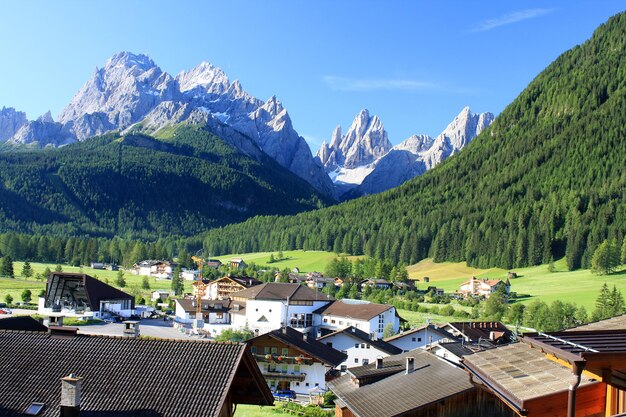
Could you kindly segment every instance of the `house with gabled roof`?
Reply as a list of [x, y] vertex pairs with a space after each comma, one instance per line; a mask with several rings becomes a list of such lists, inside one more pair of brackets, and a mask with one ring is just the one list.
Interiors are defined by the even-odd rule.
[[135, 301], [133, 296], [111, 286], [88, 275], [80, 273], [52, 272], [48, 278], [45, 296], [39, 298], [38, 313], [46, 316], [57, 315], [100, 318], [109, 314], [118, 315], [126, 318], [133, 314]]
[[313, 330], [314, 322], [314, 312], [331, 303], [334, 299], [327, 295], [313, 290], [304, 285], [288, 283], [264, 283], [232, 294], [230, 300], [245, 303], [245, 325], [257, 334], [262, 334], [284, 326], [289, 326], [303, 332], [309, 332]]
[[199, 416], [232, 417], [237, 404], [272, 405], [273, 398], [246, 344], [212, 342], [200, 340], [147, 339], [128, 337], [92, 336], [76, 334], [76, 328], [52, 328], [51, 333], [0, 330], [0, 350], [3, 356], [0, 365], [0, 415], [7, 417], [34, 415], [42, 417], [63, 416], [119, 416], [158, 417]]
[[482, 340], [487, 340], [497, 344], [505, 344], [511, 342], [513, 339], [513, 333], [502, 322], [482, 322], [451, 322], [444, 324], [441, 328], [456, 337], [464, 339], [466, 341], [478, 342]]
[[262, 374], [265, 378], [269, 387], [273, 390], [283, 390], [290, 389], [300, 394], [307, 394], [316, 387], [326, 389], [327, 374], [346, 359], [345, 354], [291, 327], [282, 327], [251, 339], [247, 342]]
[[416, 349], [425, 347], [439, 341], [448, 341], [452, 342], [458, 340], [453, 335], [433, 324], [427, 324], [408, 330], [400, 331], [399, 333], [384, 340], [390, 344], [405, 352]]
[[487, 417], [516, 417], [515, 413], [497, 400], [493, 394], [476, 386], [470, 379], [468, 373], [422, 349], [378, 359], [374, 363], [354, 368], [349, 368], [344, 376], [328, 382], [329, 389], [338, 397], [335, 401], [335, 417], [378, 417], [385, 416], [430, 417], [476, 416]]
[[385, 357], [402, 353], [402, 350], [389, 343], [377, 338], [371, 338], [371, 335], [352, 326], [326, 335], [318, 339], [318, 340], [335, 349], [347, 354], [347, 358], [336, 368], [342, 371], [352, 367], [366, 365], [373, 362], [380, 357]]
[[229, 298], [231, 294], [244, 290], [253, 286], [262, 284], [263, 282], [251, 277], [233, 277], [225, 276], [209, 282], [205, 294], [204, 298], [211, 299], [225, 299]]
[[479, 297], [484, 297], [488, 298], [491, 294], [497, 291], [502, 286], [507, 294], [510, 292], [510, 279], [507, 277], [506, 281], [499, 280], [477, 279], [473, 276], [467, 281], [461, 284], [459, 292], [466, 297], [472, 296]]
[[394, 332], [398, 332], [401, 320], [394, 306], [385, 304], [379, 304], [361, 300], [342, 299], [332, 302], [327, 305], [314, 312], [320, 317], [319, 328], [322, 336], [323, 335], [342, 329], [346, 327], [353, 326], [371, 335], [376, 338], [382, 339], [385, 326], [391, 323]]
[[224, 329], [236, 329], [244, 327], [245, 323], [242, 319], [242, 313], [246, 306], [241, 303], [229, 300], [214, 300], [200, 299], [200, 311], [198, 315], [197, 303], [197, 299], [184, 298], [186, 299], [175, 299], [175, 326], [195, 332], [199, 332], [212, 337], [218, 336]]

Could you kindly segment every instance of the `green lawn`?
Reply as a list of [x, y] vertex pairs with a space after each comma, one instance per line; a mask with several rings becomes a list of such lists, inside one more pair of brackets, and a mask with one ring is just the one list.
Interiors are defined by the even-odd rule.
[[275, 416], [280, 415], [274, 411], [276, 407], [272, 406], [263, 406], [247, 405], [241, 404], [237, 406], [236, 411], [234, 415], [236, 417], [264, 417]]
[[[272, 252], [245, 253], [243, 254], [232, 254], [216, 257], [223, 263], [228, 263], [231, 258], [241, 258], [248, 264], [252, 262], [258, 265], [266, 265], [269, 267], [281, 270], [285, 268], [292, 269], [297, 266], [301, 272], [324, 272], [328, 263], [339, 255], [332, 252], [318, 251], [310, 251], [296, 250], [294, 251], [283, 251], [283, 255], [285, 259], [269, 264], [270, 255], [273, 254], [276, 259], [278, 256], [278, 251]], [[354, 260], [360, 257], [348, 256], [348, 259]]]
[[[550, 303], [555, 300], [570, 302], [585, 306], [588, 312], [592, 311], [601, 287], [605, 282], [612, 288], [614, 284], [626, 297], [626, 269], [623, 265], [619, 272], [608, 276], [599, 276], [594, 274], [589, 270], [567, 271], [565, 258], [555, 262], [555, 272], [549, 272], [547, 264], [533, 267], [514, 269], [520, 278], [511, 280], [511, 290], [520, 294], [527, 294], [531, 296], [522, 300], [526, 304], [536, 299]], [[425, 288], [426, 284], [422, 282], [423, 276], [428, 276], [432, 285], [442, 288], [447, 292], [453, 292], [459, 289], [461, 283], [467, 280], [474, 274], [477, 278], [506, 279], [507, 271], [500, 269], [493, 269], [485, 270], [467, 267], [465, 263], [435, 263], [428, 259], [409, 267], [410, 278], [419, 279], [418, 288]]]
[[[42, 273], [47, 267], [54, 271], [57, 264], [36, 263], [31, 261], [31, 266], [34, 272], [33, 278], [26, 279], [20, 276], [24, 262], [14, 262], [14, 271], [16, 275], [16, 279], [4, 278], [0, 278], [0, 302], [4, 302], [5, 295], [10, 293], [15, 302], [21, 301], [21, 294], [24, 289], [30, 289], [33, 296], [33, 303], [36, 303], [36, 299], [40, 291], [45, 289], [46, 281], [37, 281], [34, 277], [37, 273]], [[143, 290], [142, 287], [143, 276], [133, 275], [128, 271], [124, 271], [124, 278], [126, 282], [126, 286], [122, 290], [133, 295], [140, 294], [149, 301], [150, 297], [150, 291], [158, 289], [165, 289], [169, 290], [171, 286], [171, 280], [157, 280], [153, 277], [148, 277], [149, 280], [150, 290]], [[97, 270], [87, 267], [80, 268], [67, 265], [61, 265], [64, 272], [82, 272], [106, 282], [108, 280], [109, 285], [117, 287], [115, 283], [118, 271]], [[190, 281], [185, 281], [185, 292], [191, 292], [192, 289]]]

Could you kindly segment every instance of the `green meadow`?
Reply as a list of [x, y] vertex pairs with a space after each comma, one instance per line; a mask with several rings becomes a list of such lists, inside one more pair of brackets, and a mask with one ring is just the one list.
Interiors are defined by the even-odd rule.
[[[334, 252], [314, 251], [295, 250], [293, 251], [283, 251], [283, 259], [269, 264], [270, 256], [273, 255], [277, 260], [279, 251], [271, 252], [245, 253], [243, 254], [232, 254], [216, 257], [223, 263], [228, 263], [231, 258], [242, 258], [248, 265], [252, 262], [258, 265], [265, 265], [271, 268], [281, 270], [285, 268], [292, 269], [296, 267], [302, 272], [324, 272], [328, 263], [338, 256]], [[353, 260], [359, 258], [358, 256], [347, 256], [347, 258]]]

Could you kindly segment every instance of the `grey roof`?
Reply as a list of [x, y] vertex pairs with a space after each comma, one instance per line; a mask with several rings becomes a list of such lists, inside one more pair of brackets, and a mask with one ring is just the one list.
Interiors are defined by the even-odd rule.
[[375, 340], [371, 339], [369, 334], [352, 326], [346, 328], [326, 335], [318, 339], [318, 340], [322, 341], [335, 335], [341, 334], [345, 334], [361, 341], [367, 343], [381, 351], [386, 353], [390, 355], [401, 354], [403, 350], [385, 341], [379, 339]]
[[418, 332], [427, 328], [428, 332], [437, 333], [441, 335], [442, 337], [447, 338], [451, 340], [457, 340], [457, 338], [445, 330], [431, 324], [428, 324], [405, 331], [397, 334], [384, 340], [387, 342], [391, 342], [400, 339], [404, 337], [409, 336], [414, 333]]
[[320, 308], [315, 311], [316, 314], [329, 315], [350, 318], [360, 320], [370, 320], [379, 315], [392, 308], [392, 305], [372, 303], [348, 303], [341, 300], [336, 300], [334, 302]]
[[[547, 394], [567, 391], [572, 379], [572, 370], [549, 359], [538, 349], [531, 348], [527, 343], [517, 342], [464, 357], [463, 362], [467, 369], [484, 381], [493, 389], [505, 397], [520, 408], [524, 408], [523, 402], [533, 398], [541, 397]], [[592, 384], [594, 380], [583, 375], [581, 386]]]
[[0, 350], [2, 357], [0, 364], [0, 416], [21, 416], [32, 401], [46, 403], [40, 416], [59, 416], [61, 389], [60, 378], [73, 373], [84, 378], [82, 393], [81, 415], [158, 415], [163, 417], [189, 415], [218, 416], [226, 397], [230, 394], [235, 402], [268, 404], [272, 402], [271, 394], [245, 344], [200, 341], [130, 338], [78, 335], [62, 338], [43, 332], [29, 332], [0, 330]]
[[458, 358], [462, 358], [484, 350], [491, 349], [495, 348], [495, 345], [490, 342], [485, 340], [481, 340], [480, 343], [476, 342], [437, 342], [438, 346], [448, 351], [452, 354]]
[[[243, 302], [234, 302], [230, 300], [211, 300], [201, 299], [201, 310], [205, 312], [230, 312], [234, 304], [240, 304]], [[196, 309], [195, 305], [195, 300], [186, 298], [184, 299], [176, 299], [176, 300], [186, 312], [194, 312], [195, 314]]]
[[[383, 359], [383, 365], [386, 369], [386, 375], [375, 368], [375, 364], [348, 369], [362, 376], [358, 378], [374, 376], [377, 372], [378, 376], [370, 384], [358, 386], [352, 379], [352, 375], [348, 374], [329, 382], [328, 386], [349, 409], [356, 417], [368, 417], [397, 416], [423, 407], [446, 398], [475, 389], [466, 372], [455, 367], [428, 352], [417, 350]], [[415, 370], [409, 374], [404, 373], [406, 357], [415, 357]]]
[[287, 300], [288, 297], [291, 301], [332, 301], [334, 298], [313, 290], [303, 285], [292, 283], [266, 283], [254, 286], [231, 294], [231, 298], [246, 299], [269, 300]]
[[16, 317], [0, 318], [0, 329], [5, 330], [13, 330], [36, 331], [40, 331], [47, 332], [48, 328], [37, 320], [29, 316], [14, 316]]
[[337, 366], [347, 359], [347, 355], [311, 337], [307, 337], [302, 333], [290, 327], [284, 327], [256, 337], [249, 340], [248, 343], [251, 344], [263, 338], [270, 337], [303, 352], [312, 357], [326, 364]]

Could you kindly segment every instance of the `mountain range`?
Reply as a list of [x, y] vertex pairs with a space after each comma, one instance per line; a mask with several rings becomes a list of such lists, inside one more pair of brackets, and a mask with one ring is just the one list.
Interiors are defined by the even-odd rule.
[[0, 139], [8, 149], [64, 146], [110, 132], [154, 134], [182, 123], [202, 124], [209, 131], [249, 156], [259, 159], [261, 153], [268, 155], [278, 163], [309, 183], [320, 193], [328, 198], [348, 198], [384, 191], [424, 172], [459, 150], [494, 119], [488, 112], [477, 117], [465, 109], [441, 135], [434, 139], [424, 136], [413, 136], [395, 147], [391, 145], [380, 119], [364, 110], [358, 114], [346, 135], [342, 135], [340, 126], [336, 128], [329, 146], [325, 142], [314, 159], [307, 142], [295, 131], [287, 111], [274, 95], [264, 102], [245, 92], [238, 81], [231, 82], [221, 69], [206, 62], [173, 76], [163, 71], [146, 55], [121, 52], [110, 58], [102, 68], [96, 68], [92, 76], [74, 96], [55, 121], [49, 112], [30, 122], [24, 113], [11, 108], [3, 108], [0, 112]]
[[[426, 257], [433, 257], [435, 261], [466, 261], [470, 266], [512, 268], [544, 264], [565, 256], [569, 269], [589, 267], [594, 251], [607, 238], [621, 243], [626, 236], [626, 72], [626, 13], [620, 13], [598, 28], [588, 41], [564, 53], [539, 74], [499, 116], [455, 157], [449, 158], [424, 174], [386, 192], [356, 199], [323, 209], [280, 218], [260, 217], [204, 234], [204, 247], [212, 253], [240, 253], [243, 248], [258, 251], [288, 250], [297, 248], [361, 254], [405, 264], [413, 264]], [[361, 135], [370, 139], [369, 155], [357, 155], [341, 147], [343, 134], [337, 129], [332, 142], [320, 154], [331, 169], [342, 166], [352, 169], [359, 166], [359, 158], [369, 164], [385, 152], [386, 138], [380, 122], [363, 112], [358, 118], [359, 132], [368, 132], [367, 126], [376, 127], [375, 132]], [[428, 138], [412, 139], [414, 149], [431, 148]]]
[[472, 114], [469, 107], [465, 107], [443, 132], [434, 139], [427, 135], [413, 135], [397, 145], [393, 147], [379, 117], [370, 115], [367, 109], [360, 111], [344, 136], [340, 125], [335, 128], [329, 145], [324, 141], [316, 157], [323, 165], [343, 197], [353, 198], [369, 194], [374, 194], [400, 185], [406, 181], [424, 173], [452, 155], [457, 153], [486, 128], [494, 119], [493, 113]]

